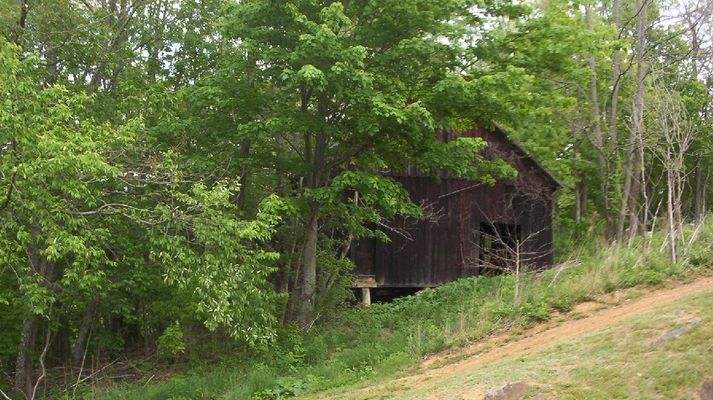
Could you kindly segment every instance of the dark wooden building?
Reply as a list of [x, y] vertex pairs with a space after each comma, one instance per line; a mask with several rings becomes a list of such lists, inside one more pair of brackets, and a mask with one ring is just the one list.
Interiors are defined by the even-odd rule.
[[416, 171], [390, 174], [404, 186], [414, 202], [425, 207], [427, 218], [420, 220], [398, 219], [389, 223], [389, 228], [385, 229], [391, 240], [387, 244], [376, 239], [362, 240], [353, 247], [351, 255], [356, 265], [355, 288], [362, 288], [363, 300], [369, 302], [369, 288], [423, 288], [437, 286], [463, 277], [507, 271], [517, 262], [530, 268], [544, 268], [552, 264], [552, 221], [553, 195], [561, 185], [552, 175], [530, 156], [500, 128], [492, 130], [479, 129], [463, 133], [444, 133], [442, 139], [449, 140], [459, 136], [480, 137], [489, 142], [484, 158], [505, 160], [518, 171], [517, 178], [501, 179], [493, 186], [478, 181], [448, 177], [437, 179]]

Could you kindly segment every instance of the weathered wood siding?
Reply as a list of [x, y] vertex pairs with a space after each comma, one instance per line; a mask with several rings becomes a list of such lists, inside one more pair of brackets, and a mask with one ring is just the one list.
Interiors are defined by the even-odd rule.
[[[485, 272], [479, 262], [480, 244], [479, 232], [481, 224], [503, 223], [520, 226], [522, 238], [531, 237], [525, 244], [524, 251], [539, 254], [532, 264], [541, 268], [552, 264], [552, 196], [557, 187], [556, 182], [542, 170], [540, 166], [506, 138], [502, 132], [472, 131], [465, 135], [483, 137], [489, 142], [488, 158], [503, 158], [518, 170], [518, 178], [504, 180], [492, 186], [465, 179], [447, 178], [435, 179], [415, 171], [399, 174], [392, 174], [410, 194], [414, 202], [427, 205], [434, 218], [419, 221], [398, 219], [390, 223], [403, 233], [387, 232], [391, 240], [388, 244], [373, 239], [361, 241], [353, 247], [352, 256], [357, 266], [357, 274], [375, 276], [378, 285], [382, 287], [430, 287], [440, 285], [462, 277], [477, 275]], [[450, 140], [454, 135], [445, 135], [444, 140]]]

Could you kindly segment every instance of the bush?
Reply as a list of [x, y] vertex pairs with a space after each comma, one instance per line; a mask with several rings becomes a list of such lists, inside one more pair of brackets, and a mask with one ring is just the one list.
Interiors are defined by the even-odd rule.
[[[341, 313], [334, 313], [307, 333], [288, 327], [279, 330], [277, 340], [269, 347], [234, 366], [228, 375], [225, 367], [216, 370], [212, 379], [193, 377], [182, 383], [179, 377], [170, 380], [173, 389], [154, 392], [173, 395], [167, 397], [203, 396], [194, 387], [211, 387], [211, 393], [224, 393], [226, 398], [283, 399], [391, 374], [417, 362], [424, 355], [442, 350], [446, 347], [479, 339], [499, 330], [524, 326], [549, 319], [551, 310], [570, 311], [577, 302], [594, 298], [600, 294], [638, 285], [659, 285], [669, 280], [687, 277], [713, 262], [713, 223], [700, 230], [697, 240], [688, 247], [682, 261], [672, 266], [665, 252], [659, 251], [663, 242], [661, 235], [636, 241], [630, 246], [597, 246], [598, 241], [587, 242], [587, 247], [573, 252], [577, 258], [539, 274], [523, 275], [519, 304], [514, 301], [514, 278], [507, 275], [465, 278], [434, 289], [427, 289], [416, 295], [397, 299], [387, 304], [374, 304], [367, 308], [342, 309]], [[167, 328], [159, 344], [166, 351], [178, 351], [182, 342], [180, 326], [176, 324]], [[226, 379], [233, 379], [228, 386]]]
[[168, 326], [158, 340], [159, 344], [159, 352], [165, 356], [176, 356], [182, 354], [185, 350], [185, 346], [182, 327], [180, 325], [177, 321], [172, 325]]

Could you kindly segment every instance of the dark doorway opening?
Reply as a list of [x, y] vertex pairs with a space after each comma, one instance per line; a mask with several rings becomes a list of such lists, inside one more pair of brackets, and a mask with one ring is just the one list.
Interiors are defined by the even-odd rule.
[[480, 242], [479, 261], [482, 274], [490, 275], [499, 274], [507, 271], [514, 263], [516, 256], [516, 245], [521, 239], [521, 225], [498, 223], [491, 223], [481, 222], [479, 232]]
[[[398, 298], [413, 295], [424, 289], [419, 287], [399, 287], [395, 288], [391, 287], [380, 287], [376, 288], [371, 288], [370, 293], [371, 303], [388, 303]], [[361, 294], [360, 289], [354, 289], [355, 298], [359, 301]]]

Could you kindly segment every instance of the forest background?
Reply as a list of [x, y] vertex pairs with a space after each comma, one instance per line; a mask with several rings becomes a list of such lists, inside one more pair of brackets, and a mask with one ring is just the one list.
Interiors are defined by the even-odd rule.
[[1, 0], [0, 5], [0, 346], [1, 387], [33, 399], [54, 373], [77, 384], [50, 384], [76, 392], [85, 371], [99, 371], [119, 358], [153, 358], [172, 367], [213, 360], [221, 354], [245, 361], [277, 350], [279, 342], [339, 318], [352, 299], [349, 247], [365, 236], [386, 240], [385, 229], [395, 216], [419, 218], [424, 212], [395, 181], [379, 173], [412, 165], [491, 183], [512, 174], [510, 167], [485, 160], [481, 153], [486, 144], [477, 139], [436, 141], [436, 131], [490, 127], [495, 120], [565, 184], [557, 196], [555, 254], [563, 261], [594, 241], [632, 247], [640, 238], [661, 232], [667, 260], [677, 265], [691, 237], [685, 229], [705, 219], [710, 193], [713, 75], [713, 3], [705, 0], [532, 0], [402, 0], [290, 1], [247, 0]]

